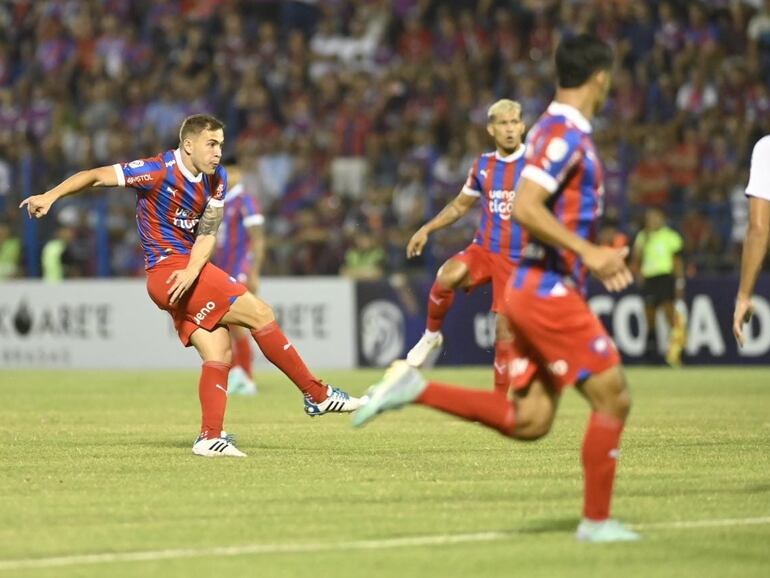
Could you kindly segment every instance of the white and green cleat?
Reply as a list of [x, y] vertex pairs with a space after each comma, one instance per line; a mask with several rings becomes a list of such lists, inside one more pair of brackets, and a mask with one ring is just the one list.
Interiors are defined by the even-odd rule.
[[610, 519], [598, 522], [586, 519], [583, 519], [577, 528], [576, 537], [580, 542], [603, 543], [630, 541], [635, 541], [642, 538], [639, 534], [627, 528], [618, 521]]
[[228, 395], [233, 395], [252, 396], [257, 394], [257, 386], [241, 367], [235, 366], [230, 371], [228, 377], [228, 384], [227, 391]]
[[440, 348], [443, 343], [443, 336], [441, 332], [431, 332], [425, 331], [417, 343], [411, 348], [406, 357], [406, 362], [413, 367], [418, 368], [423, 366], [431, 352]]
[[398, 409], [415, 401], [424, 390], [427, 384], [420, 372], [405, 361], [401, 360], [392, 363], [380, 382], [373, 385], [362, 400], [366, 402], [353, 413], [352, 423], [354, 427], [361, 427], [383, 411]]

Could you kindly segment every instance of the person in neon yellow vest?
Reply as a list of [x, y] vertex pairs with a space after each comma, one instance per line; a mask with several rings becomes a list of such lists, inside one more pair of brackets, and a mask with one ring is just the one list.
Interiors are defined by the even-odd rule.
[[647, 210], [645, 217], [645, 227], [636, 237], [634, 244], [632, 268], [637, 274], [645, 301], [645, 311], [648, 328], [648, 352], [654, 347], [657, 309], [662, 308], [671, 330], [669, 336], [666, 360], [669, 365], [676, 366], [680, 364], [682, 351], [685, 344], [685, 327], [683, 316], [677, 314], [675, 306], [676, 301], [683, 299], [685, 286], [684, 263], [682, 256], [683, 242], [681, 235], [666, 225], [664, 212], [660, 208], [654, 207]]

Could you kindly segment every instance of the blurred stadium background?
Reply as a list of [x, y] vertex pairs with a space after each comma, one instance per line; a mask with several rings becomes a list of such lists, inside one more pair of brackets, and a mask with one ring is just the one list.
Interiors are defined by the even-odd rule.
[[[406, 261], [404, 247], [411, 233], [458, 192], [475, 155], [492, 147], [484, 131], [485, 110], [497, 97], [520, 100], [526, 122], [532, 124], [552, 97], [552, 50], [560, 37], [589, 29], [610, 42], [618, 52], [615, 86], [595, 131], [606, 170], [607, 219], [632, 241], [648, 206], [662, 207], [685, 241], [689, 304], [707, 311], [689, 327], [693, 336], [706, 332], [703, 343], [689, 343], [686, 362], [770, 362], [770, 307], [762, 299], [747, 351], [736, 352], [727, 325], [747, 213], [744, 191], [752, 144], [770, 130], [770, 2], [761, 0], [663, 1], [348, 0], [308, 1], [168, 0], [16, 1], [0, 5], [0, 273], [6, 284], [1, 328], [9, 338], [18, 338], [27, 318], [29, 334], [45, 313], [26, 310], [7, 280], [41, 277], [41, 250], [50, 239], [66, 239], [65, 274], [72, 278], [141, 278], [143, 265], [133, 219], [133, 194], [124, 190], [88, 194], [60, 202], [53, 217], [34, 223], [16, 208], [21, 198], [43, 191], [79, 169], [144, 157], [176, 146], [179, 121], [188, 114], [207, 110], [227, 122], [227, 156], [244, 166], [246, 188], [260, 199], [266, 215], [267, 255], [263, 270], [266, 277], [342, 276], [355, 285], [349, 337], [336, 348], [352, 347], [354, 359], [332, 364], [383, 364], [420, 335], [426, 282], [441, 262], [468, 243], [475, 225], [473, 217], [435, 235], [423, 259]], [[605, 299], [592, 303], [606, 318], [629, 361], [644, 360], [638, 352], [644, 331], [640, 299], [627, 301], [625, 308]], [[447, 350], [439, 363], [486, 363], [485, 295], [476, 306], [457, 319], [452, 331], [473, 338]], [[285, 323], [307, 326], [305, 332], [324, 333], [329, 311], [277, 300]], [[28, 352], [18, 341], [1, 352], [7, 364], [48, 364], [63, 353]], [[375, 299], [390, 301], [401, 313], [390, 315], [377, 307], [367, 318], [377, 332], [363, 337], [363, 306]], [[149, 309], [142, 290], [136, 290], [136, 307]], [[344, 267], [355, 255], [368, 267]], [[380, 352], [363, 355], [361, 339]], [[768, 294], [764, 278], [757, 292]]]

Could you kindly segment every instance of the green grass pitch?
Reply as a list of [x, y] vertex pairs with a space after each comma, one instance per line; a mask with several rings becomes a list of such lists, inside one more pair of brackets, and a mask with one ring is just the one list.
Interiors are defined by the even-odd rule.
[[[635, 405], [624, 437], [613, 515], [640, 528], [645, 539], [633, 544], [589, 545], [575, 543], [573, 536], [581, 505], [580, 443], [588, 413], [585, 403], [573, 390], [565, 393], [553, 433], [539, 443], [521, 444], [479, 427], [419, 407], [385, 415], [360, 431], [351, 429], [348, 416], [305, 417], [299, 394], [283, 376], [274, 372], [259, 374], [260, 394], [253, 398], [231, 398], [226, 426], [249, 457], [243, 460], [197, 458], [189, 452], [199, 424], [196, 372], [0, 372], [0, 577], [175, 577], [179, 576], [458, 577], [685, 577], [770, 576], [770, 370], [762, 368], [629, 369]], [[491, 368], [433, 370], [429, 377], [483, 388], [491, 386]], [[319, 372], [334, 384], [360, 394], [381, 371]], [[31, 559], [43, 560], [47, 567], [28, 567]], [[139, 551], [136, 561], [120, 554]]]

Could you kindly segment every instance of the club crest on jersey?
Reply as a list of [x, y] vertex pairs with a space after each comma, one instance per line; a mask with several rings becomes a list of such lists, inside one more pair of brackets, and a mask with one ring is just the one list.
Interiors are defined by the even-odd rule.
[[511, 217], [512, 205], [515, 195], [515, 191], [509, 190], [490, 190], [488, 196], [488, 206], [490, 213], [499, 215], [502, 220], [510, 220]]
[[562, 161], [565, 157], [569, 149], [568, 143], [563, 139], [559, 137], [551, 139], [546, 149], [546, 157], [556, 163]]

